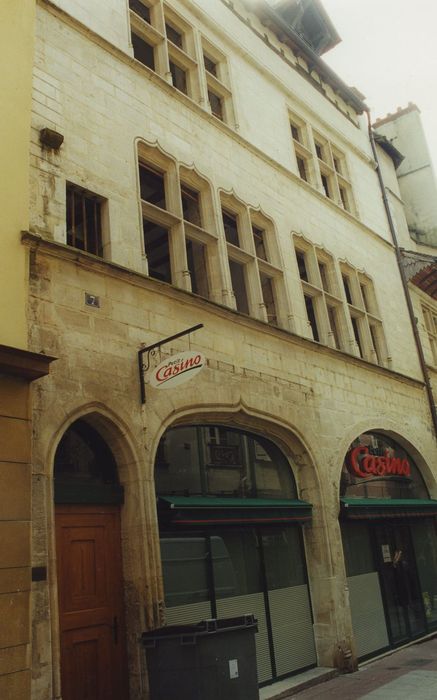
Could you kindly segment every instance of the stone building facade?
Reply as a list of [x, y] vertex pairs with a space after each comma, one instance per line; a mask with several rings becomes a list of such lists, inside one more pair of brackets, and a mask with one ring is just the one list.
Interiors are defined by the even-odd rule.
[[[172, 621], [195, 621], [197, 614], [243, 613], [252, 604], [259, 618], [258, 661], [260, 683], [268, 683], [313, 665], [355, 668], [356, 659], [429, 632], [434, 624], [434, 594], [416, 562], [413, 598], [387, 601], [379, 544], [395, 570], [400, 545], [388, 543], [394, 531], [369, 534], [363, 525], [370, 511], [362, 496], [355, 501], [361, 536], [373, 541], [373, 564], [356, 575], [345, 558], [350, 499], [343, 465], [352, 448], [408, 464], [408, 473], [397, 472], [401, 497], [380, 493], [377, 520], [391, 527], [395, 515], [408, 528], [413, 505], [435, 552], [436, 445], [424, 384], [365, 119], [366, 106], [265, 2], [114, 0], [86, 5], [78, 0], [38, 0], [36, 14], [32, 121], [29, 226], [21, 241], [29, 260], [29, 349], [55, 358], [50, 375], [37, 384], [33, 399], [32, 566], [40, 573], [32, 588], [32, 700], [73, 697], [79, 673], [106, 698], [147, 698], [148, 674], [139, 634]], [[206, 358], [206, 367], [188, 382], [167, 390], [152, 387], [150, 377], [158, 363], [190, 349]], [[412, 249], [392, 158], [378, 145], [379, 159], [396, 205], [399, 244]], [[381, 634], [366, 647], [356, 604], [361, 584], [375, 587], [367, 608]], [[202, 328], [164, 344], [150, 358], [150, 369], [139, 372], [138, 351], [201, 323]], [[173, 545], [194, 563], [192, 590], [174, 573]], [[169, 504], [175, 512], [194, 509], [190, 526], [178, 527], [164, 510]], [[42, 128], [65, 137], [60, 149], [40, 143]], [[202, 581], [205, 551], [212, 562], [212, 593]], [[394, 614], [401, 615], [405, 629], [394, 634]], [[204, 509], [206, 524], [198, 525], [196, 506]], [[281, 559], [294, 563], [289, 570], [275, 569]], [[290, 629], [302, 631], [293, 650]], [[140, 375], [145, 375], [145, 402], [141, 402]], [[96, 616], [85, 619], [84, 609], [95, 606]], [[214, 521], [218, 511], [232, 526]], [[260, 509], [270, 508], [268, 527]]]

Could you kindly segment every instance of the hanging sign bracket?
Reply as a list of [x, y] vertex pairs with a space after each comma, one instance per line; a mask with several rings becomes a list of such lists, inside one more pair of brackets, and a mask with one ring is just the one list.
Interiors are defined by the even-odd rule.
[[[150, 367], [150, 359], [155, 356], [158, 349], [165, 344], [191, 333], [203, 327], [203, 324], [198, 324], [196, 325], [153, 344], [142, 348], [138, 352], [138, 363], [140, 378], [141, 400], [142, 405], [146, 402], [145, 389], [144, 372], [147, 372]], [[143, 358], [144, 354], [146, 355], [145, 363]]]

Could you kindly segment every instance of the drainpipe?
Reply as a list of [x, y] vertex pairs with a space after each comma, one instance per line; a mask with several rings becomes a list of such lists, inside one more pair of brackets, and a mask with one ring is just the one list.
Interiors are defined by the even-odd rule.
[[430, 408], [435, 437], [437, 437], [437, 413], [432, 388], [419, 334], [407, 280], [403, 264], [402, 257], [398, 242], [394, 223], [386, 194], [386, 190], [381, 171], [374, 138], [371, 123], [370, 110], [366, 110], [368, 122], [368, 132], [375, 162], [377, 166], [376, 170], [381, 191], [385, 210], [391, 234], [404, 292], [414, 337], [425, 385], [427, 395]]

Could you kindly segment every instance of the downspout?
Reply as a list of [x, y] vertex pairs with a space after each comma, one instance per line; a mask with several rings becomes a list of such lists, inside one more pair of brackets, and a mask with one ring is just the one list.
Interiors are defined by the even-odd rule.
[[407, 280], [403, 264], [395, 227], [386, 193], [386, 190], [381, 171], [371, 124], [370, 110], [366, 109], [369, 137], [376, 166], [376, 170], [380, 187], [385, 210], [390, 230], [400, 274], [414, 337], [425, 385], [427, 395], [431, 413], [435, 437], [437, 437], [437, 413], [432, 388], [419, 334]]

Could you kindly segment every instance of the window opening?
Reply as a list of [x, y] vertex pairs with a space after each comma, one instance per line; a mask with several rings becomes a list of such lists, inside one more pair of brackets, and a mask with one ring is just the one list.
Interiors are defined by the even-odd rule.
[[129, 0], [129, 5], [130, 9], [134, 11], [139, 17], [145, 21], [150, 24], [151, 22], [150, 12], [150, 8], [148, 7], [139, 0]]
[[256, 256], [261, 259], [267, 261], [267, 257], [266, 252], [264, 241], [265, 231], [253, 225], [252, 228], [255, 247]]
[[101, 217], [101, 200], [91, 193], [71, 185], [67, 185], [66, 196], [66, 214], [67, 244], [71, 246], [95, 255], [102, 257], [103, 253]]
[[238, 247], [240, 246], [239, 240], [238, 225], [237, 215], [227, 212], [223, 210], [222, 214], [225, 236], [227, 242]]
[[190, 274], [192, 292], [206, 298], [209, 298], [209, 292], [208, 281], [206, 271], [206, 246], [194, 240], [186, 239], [186, 244], [188, 267]]
[[275, 302], [274, 293], [273, 282], [272, 278], [266, 275], [260, 274], [261, 285], [262, 291], [263, 301], [265, 305], [267, 314], [268, 323], [275, 325], [278, 325], [278, 321]]
[[223, 103], [222, 98], [210, 90], [208, 90], [208, 97], [211, 108], [211, 111], [213, 115], [222, 121], [224, 121], [223, 112]]
[[362, 340], [359, 327], [358, 320], [356, 317], [351, 317], [351, 320], [355, 339], [358, 346], [359, 352], [360, 357], [363, 358], [364, 357]]
[[218, 77], [217, 70], [218, 65], [217, 62], [212, 59], [206, 54], [204, 53], [203, 55], [204, 65], [207, 72], [216, 77]]
[[185, 70], [172, 61], [169, 61], [170, 73], [171, 71], [173, 86], [180, 91], [187, 95], [188, 94], [187, 81], [187, 75]]
[[232, 286], [235, 297], [237, 310], [245, 314], [249, 314], [249, 306], [246, 285], [245, 274], [243, 265], [229, 258], [229, 264]]
[[154, 51], [153, 47], [149, 44], [141, 37], [132, 31], [131, 36], [132, 44], [134, 53], [134, 57], [144, 65], [151, 69], [151, 70], [155, 71], [155, 64]]
[[197, 226], [201, 227], [200, 202], [199, 192], [192, 189], [185, 185], [181, 185], [181, 195], [183, 212], [183, 216], [185, 220]]
[[172, 43], [178, 47], [183, 50], [183, 34], [177, 30], [167, 22], [165, 24], [166, 33], [167, 37]]
[[301, 178], [307, 182], [308, 182], [308, 178], [306, 161], [302, 158], [298, 156], [297, 157], [297, 162], [299, 174]]
[[172, 282], [170, 258], [169, 237], [169, 231], [161, 226], [144, 219], [143, 222], [144, 244], [148, 262], [149, 276], [158, 280], [170, 283]]
[[337, 320], [335, 307], [328, 306], [328, 317], [331, 331], [333, 335], [334, 343], [336, 348], [339, 349], [341, 348], [340, 337]]
[[298, 264], [299, 274], [301, 279], [308, 282], [308, 274], [306, 264], [305, 254], [303, 252], [296, 250], [296, 256]]
[[149, 202], [162, 209], [166, 209], [165, 185], [164, 176], [163, 174], [140, 163], [139, 165], [140, 189], [141, 199]]
[[320, 338], [317, 324], [315, 311], [314, 307], [314, 303], [312, 297], [308, 295], [304, 295], [305, 303], [306, 310], [308, 319], [312, 330], [314, 340], [318, 342], [320, 341]]
[[343, 284], [347, 301], [350, 304], [352, 304], [352, 298], [349, 279], [346, 275], [342, 275]]

